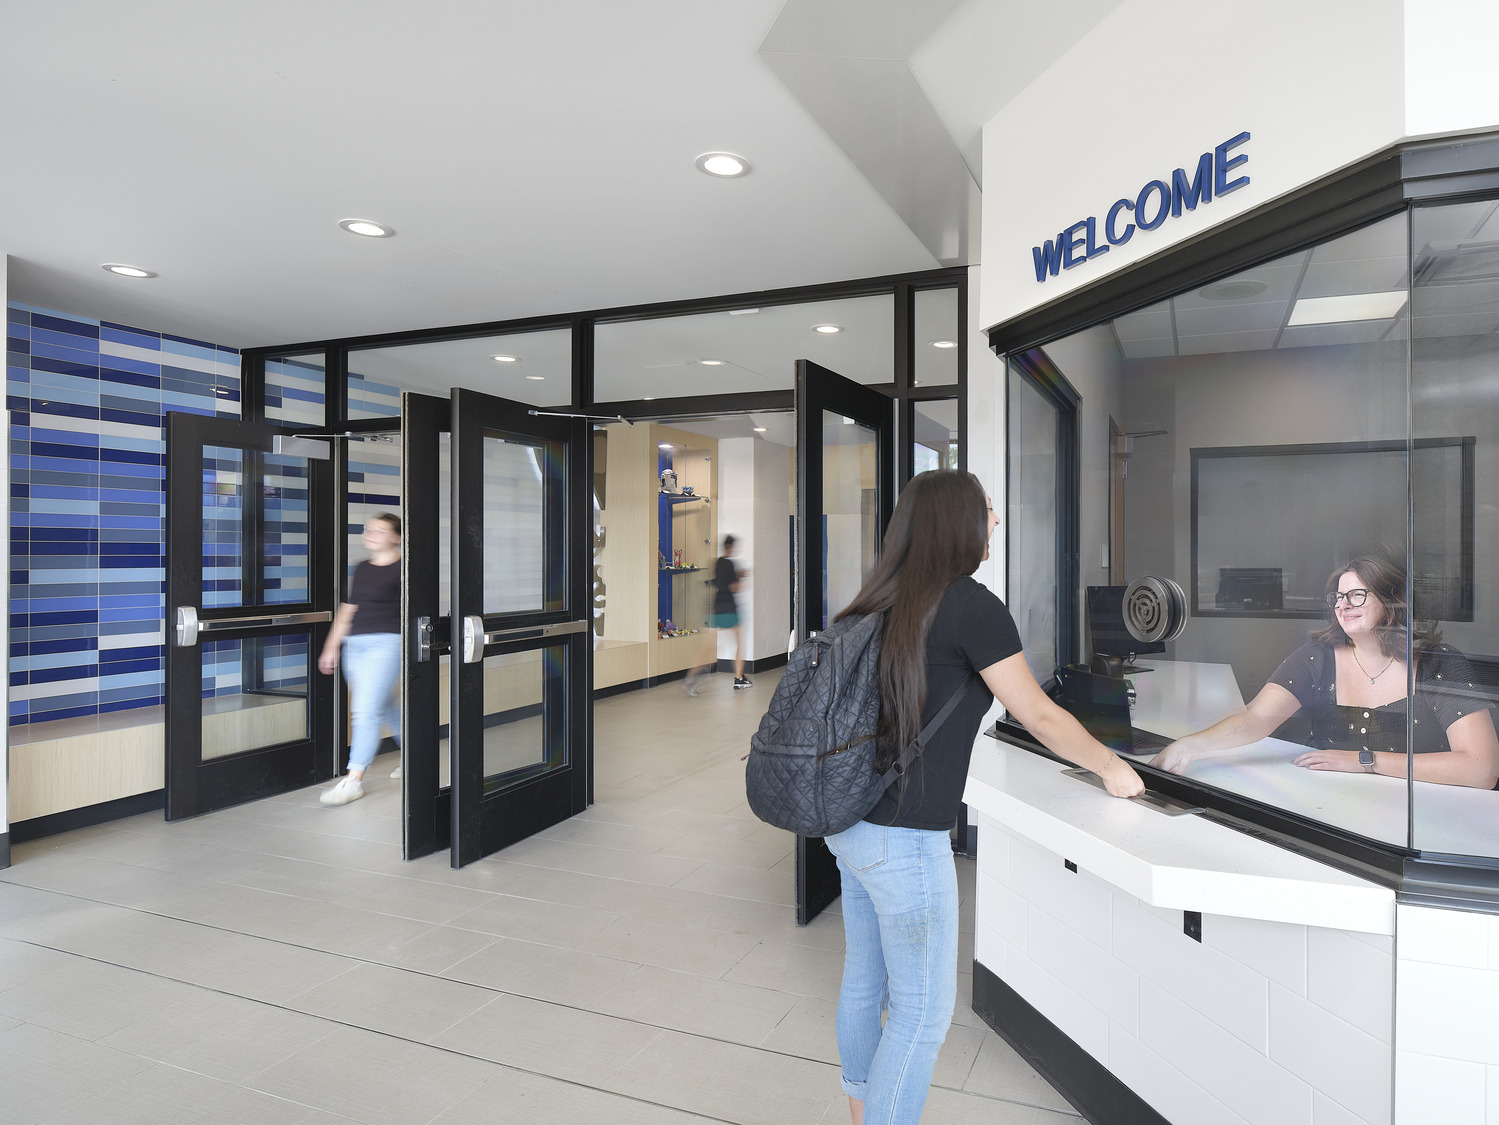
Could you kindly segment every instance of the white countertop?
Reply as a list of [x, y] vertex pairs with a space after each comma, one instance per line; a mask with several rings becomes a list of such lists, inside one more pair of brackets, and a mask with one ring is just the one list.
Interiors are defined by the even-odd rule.
[[965, 793], [969, 806], [1152, 906], [1388, 935], [1393, 934], [1394, 892], [1195, 815], [1169, 816], [1142, 804], [1114, 799], [1096, 787], [1062, 772], [1069, 767], [980, 734], [976, 742]]

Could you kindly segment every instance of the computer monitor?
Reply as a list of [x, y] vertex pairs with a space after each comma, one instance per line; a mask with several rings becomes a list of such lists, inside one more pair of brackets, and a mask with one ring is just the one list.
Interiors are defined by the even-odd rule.
[[1123, 605], [1126, 586], [1088, 586], [1087, 591], [1088, 614], [1091, 650], [1096, 655], [1128, 658], [1139, 655], [1165, 653], [1165, 642], [1147, 642], [1138, 640], [1130, 634], [1125, 624]]

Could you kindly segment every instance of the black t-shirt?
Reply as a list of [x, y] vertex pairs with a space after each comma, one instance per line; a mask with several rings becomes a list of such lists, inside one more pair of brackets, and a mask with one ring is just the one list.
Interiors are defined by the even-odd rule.
[[1002, 601], [979, 582], [967, 576], [954, 580], [939, 603], [927, 640], [927, 694], [922, 726], [932, 719], [965, 680], [969, 685], [967, 693], [908, 772], [904, 793], [900, 781], [893, 784], [865, 820], [880, 825], [944, 831], [952, 828], [960, 809], [974, 741], [993, 697], [978, 672], [1023, 650], [1012, 616]]
[[357, 565], [349, 584], [346, 603], [357, 607], [350, 630], [350, 635], [401, 633], [400, 610], [401, 597], [399, 560], [386, 566], [378, 566], [366, 559]]
[[721, 556], [716, 561], [714, 584], [716, 588], [715, 592], [713, 612], [717, 614], [732, 613], [737, 612], [736, 603], [732, 587], [738, 580], [737, 572], [729, 556]]
[[[1406, 753], [1407, 699], [1371, 707], [1356, 707], [1336, 704], [1336, 661], [1333, 647], [1311, 639], [1285, 659], [1268, 682], [1282, 686], [1296, 697], [1301, 709], [1274, 732], [1276, 737], [1320, 749], [1361, 750]], [[1440, 644], [1423, 649], [1417, 658], [1413, 704], [1414, 753], [1451, 751], [1446, 729], [1469, 712], [1490, 709], [1474, 686], [1473, 668], [1463, 654], [1451, 646]]]

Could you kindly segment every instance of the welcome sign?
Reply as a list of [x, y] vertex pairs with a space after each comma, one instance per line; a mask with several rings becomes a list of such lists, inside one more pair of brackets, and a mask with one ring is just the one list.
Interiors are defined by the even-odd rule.
[[[1163, 179], [1152, 179], [1132, 198], [1119, 198], [1108, 209], [1101, 224], [1094, 214], [1067, 227], [1054, 238], [1032, 248], [1036, 278], [1038, 283], [1108, 252], [1111, 247], [1128, 243], [1137, 230], [1154, 231], [1170, 218], [1250, 184], [1250, 176], [1243, 173], [1230, 181], [1229, 174], [1249, 161], [1248, 153], [1229, 154], [1249, 141], [1252, 135], [1245, 130], [1200, 156], [1190, 177], [1185, 168], [1174, 169], [1169, 184]], [[1100, 226], [1104, 241], [1099, 242]]]

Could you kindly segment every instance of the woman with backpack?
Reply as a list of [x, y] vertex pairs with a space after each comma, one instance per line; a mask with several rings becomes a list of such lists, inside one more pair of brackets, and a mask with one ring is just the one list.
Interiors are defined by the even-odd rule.
[[863, 820], [826, 840], [840, 869], [846, 954], [836, 1025], [843, 1080], [854, 1125], [916, 1125], [926, 1101], [937, 1055], [950, 1025], [956, 997], [958, 893], [949, 832], [959, 813], [971, 752], [992, 693], [1041, 742], [1064, 759], [1097, 773], [1114, 797], [1139, 794], [1144, 786], [1130, 765], [1092, 737], [1042, 692], [1026, 662], [1015, 624], [1002, 601], [971, 576], [987, 553], [998, 519], [977, 477], [955, 469], [918, 474], [903, 490], [887, 531], [879, 560], [856, 599], [838, 615], [887, 613], [880, 653], [881, 708], [876, 767], [884, 771], [961, 686], [973, 686], [930, 738], [915, 761]]

